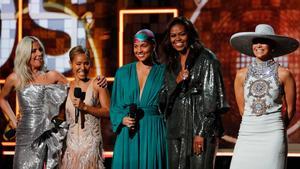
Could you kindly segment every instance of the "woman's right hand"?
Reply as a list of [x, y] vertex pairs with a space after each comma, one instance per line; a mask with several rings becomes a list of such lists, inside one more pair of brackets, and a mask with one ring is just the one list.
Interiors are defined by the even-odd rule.
[[180, 82], [189, 78], [189, 71], [186, 69], [182, 70], [181, 70], [177, 76], [176, 81], [177, 84], [181, 83]]
[[135, 125], [135, 119], [133, 118], [131, 118], [127, 116], [123, 118], [122, 123], [124, 125], [128, 127], [129, 128]]

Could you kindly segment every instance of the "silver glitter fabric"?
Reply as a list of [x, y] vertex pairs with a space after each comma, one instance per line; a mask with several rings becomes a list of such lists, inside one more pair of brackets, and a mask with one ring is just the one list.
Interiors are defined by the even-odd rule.
[[[169, 165], [169, 169], [212, 169], [214, 157], [218, 140], [217, 137], [223, 135], [223, 130], [221, 120], [221, 114], [227, 111], [229, 107], [225, 99], [225, 93], [222, 76], [220, 69], [220, 64], [215, 55], [209, 50], [205, 48], [196, 46], [195, 48], [191, 48], [188, 58], [191, 59], [191, 64], [189, 78], [186, 85], [186, 91], [182, 90], [182, 83], [177, 84], [176, 79], [177, 75], [181, 68], [179, 61], [177, 59], [177, 70], [167, 69], [165, 77], [165, 82], [162, 90], [160, 94], [160, 107], [164, 112], [166, 116], [167, 126], [167, 130]], [[193, 150], [193, 138], [198, 135], [205, 138], [204, 151], [200, 156], [194, 155]]]
[[18, 91], [18, 99], [20, 107], [20, 111], [21, 117], [18, 123], [16, 135], [16, 145], [13, 166], [14, 169], [41, 169], [45, 167], [48, 169], [56, 168], [59, 162], [60, 152], [62, 145], [62, 141], [65, 137], [67, 132], [67, 124], [64, 122], [55, 124], [51, 121], [59, 112], [59, 108], [66, 98], [67, 92], [67, 85], [52, 84], [48, 85], [32, 84], [24, 87], [22, 90]]

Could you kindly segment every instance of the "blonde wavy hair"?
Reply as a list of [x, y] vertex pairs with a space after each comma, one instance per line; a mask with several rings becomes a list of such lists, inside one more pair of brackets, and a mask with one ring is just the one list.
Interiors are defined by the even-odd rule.
[[[31, 55], [32, 51], [32, 46], [33, 42], [38, 42], [43, 51], [42, 52], [42, 56], [44, 61], [45, 52], [44, 46], [38, 38], [33, 36], [25, 36], [19, 43], [17, 46], [15, 55], [14, 64], [14, 71], [17, 75], [20, 80], [20, 83], [17, 84], [16, 89], [19, 90], [21, 89], [27, 84], [31, 81], [33, 80], [32, 71], [29, 64], [30, 64]], [[43, 64], [40, 69], [42, 71], [46, 71], [45, 66], [43, 61]]]

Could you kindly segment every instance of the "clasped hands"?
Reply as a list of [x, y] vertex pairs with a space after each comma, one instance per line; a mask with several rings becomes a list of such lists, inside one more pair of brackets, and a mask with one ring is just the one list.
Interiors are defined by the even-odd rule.
[[200, 155], [204, 150], [204, 138], [200, 136], [194, 136], [193, 143], [193, 151], [195, 155]]

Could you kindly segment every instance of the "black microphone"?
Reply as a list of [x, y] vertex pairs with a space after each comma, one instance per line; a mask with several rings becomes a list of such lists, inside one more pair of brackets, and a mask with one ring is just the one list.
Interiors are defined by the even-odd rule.
[[135, 125], [131, 126], [129, 132], [130, 137], [133, 137], [136, 131], [136, 126], [137, 120], [136, 122], [137, 118], [137, 105], [133, 103], [129, 105], [129, 111], [128, 115], [129, 117], [134, 119], [135, 121]]
[[[82, 93], [81, 88], [77, 87], [75, 87], [74, 90], [74, 97], [77, 98], [81, 99], [82, 97]], [[75, 123], [78, 123], [79, 113], [79, 109], [77, 108], [75, 108]]]

